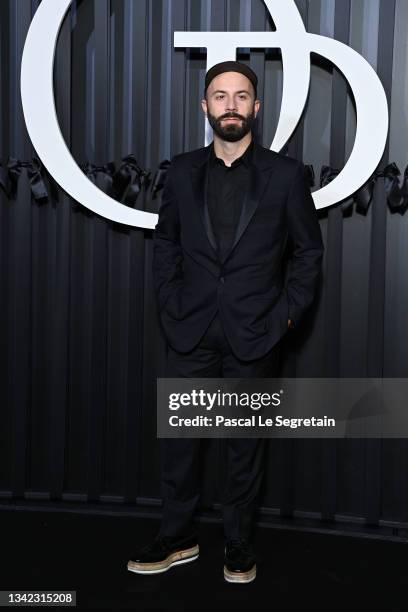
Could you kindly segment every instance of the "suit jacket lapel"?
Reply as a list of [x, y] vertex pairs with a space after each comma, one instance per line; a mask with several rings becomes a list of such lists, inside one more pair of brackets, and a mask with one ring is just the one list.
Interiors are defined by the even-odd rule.
[[208, 166], [210, 147], [211, 145], [208, 146], [202, 149], [203, 153], [202, 159], [192, 167], [190, 173], [192, 184], [193, 192], [201, 220], [203, 224], [207, 237], [212, 248], [217, 254], [217, 247], [215, 235], [212, 227], [207, 200], [208, 176]]
[[249, 184], [245, 194], [240, 217], [231, 247], [222, 260], [223, 264], [227, 259], [245, 231], [257, 208], [258, 207], [269, 180], [271, 173], [271, 167], [259, 168], [256, 163], [252, 163], [250, 173]]

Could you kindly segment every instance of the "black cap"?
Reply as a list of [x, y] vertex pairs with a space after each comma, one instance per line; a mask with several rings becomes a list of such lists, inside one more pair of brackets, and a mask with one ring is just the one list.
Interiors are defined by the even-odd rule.
[[256, 75], [254, 71], [246, 65], [240, 62], [234, 61], [225, 61], [216, 64], [209, 69], [206, 74], [205, 79], [205, 86], [204, 93], [205, 93], [211, 81], [217, 76], [225, 72], [232, 71], [238, 72], [246, 76], [251, 82], [254, 88], [255, 92], [255, 98], [257, 95], [257, 86], [258, 80]]

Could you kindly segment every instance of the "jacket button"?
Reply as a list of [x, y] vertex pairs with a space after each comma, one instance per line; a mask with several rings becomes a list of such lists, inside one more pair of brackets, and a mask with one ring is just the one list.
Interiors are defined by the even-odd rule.
[[224, 276], [220, 276], [219, 278], [220, 282], [224, 284], [225, 283], [225, 279]]

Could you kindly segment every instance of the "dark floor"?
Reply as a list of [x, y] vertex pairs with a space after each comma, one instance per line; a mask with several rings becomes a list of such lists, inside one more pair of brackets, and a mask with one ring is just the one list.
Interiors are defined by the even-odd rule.
[[199, 524], [200, 544], [200, 558], [196, 562], [173, 568], [165, 573], [154, 576], [140, 576], [127, 571], [126, 565], [134, 550], [154, 536], [158, 527], [158, 520], [111, 516], [93, 516], [80, 514], [15, 511], [1, 511], [1, 529], [2, 533], [0, 590], [77, 590], [77, 607], [116, 610], [133, 608], [138, 611], [230, 610], [280, 610], [369, 610], [380, 609], [387, 612], [408, 610], [408, 544], [371, 539], [306, 533], [290, 530], [258, 529], [255, 540], [259, 560], [257, 580], [247, 585], [231, 585], [223, 580], [223, 542], [221, 525]]

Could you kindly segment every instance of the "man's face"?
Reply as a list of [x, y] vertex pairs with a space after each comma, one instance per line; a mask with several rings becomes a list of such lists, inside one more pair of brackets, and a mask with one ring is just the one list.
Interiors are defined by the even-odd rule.
[[249, 79], [241, 73], [230, 71], [221, 74], [214, 78], [207, 89], [206, 99], [202, 99], [202, 107], [214, 132], [223, 140], [233, 142], [240, 140], [251, 130], [260, 106], [260, 100], [254, 100], [254, 89]]

